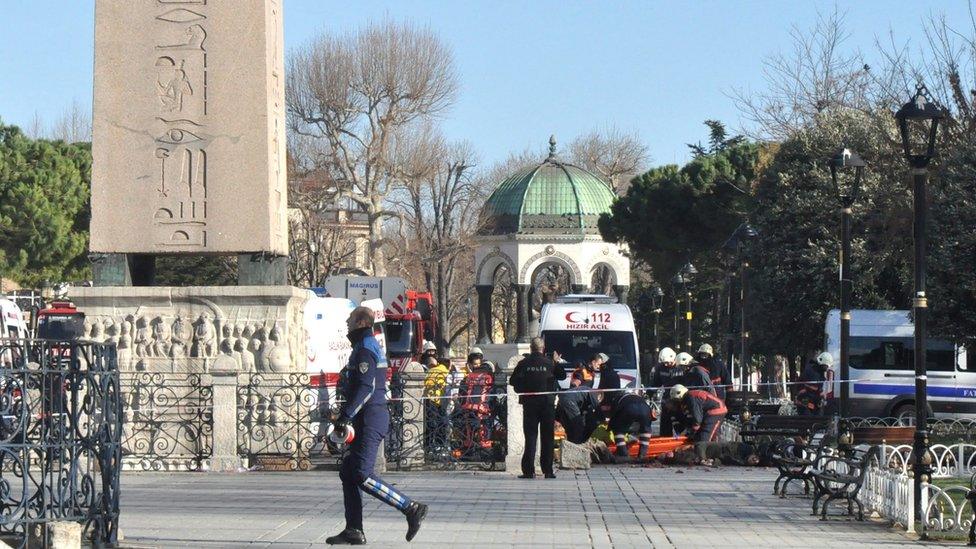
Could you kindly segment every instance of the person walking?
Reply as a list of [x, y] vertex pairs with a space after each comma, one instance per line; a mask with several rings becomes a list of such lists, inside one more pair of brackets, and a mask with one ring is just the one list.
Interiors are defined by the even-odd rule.
[[710, 344], [705, 343], [700, 346], [697, 353], [697, 357], [698, 363], [708, 371], [710, 381], [714, 388], [716, 395], [724, 401], [727, 393], [731, 386], [731, 379], [728, 367], [722, 359], [714, 356], [714, 351]]
[[370, 308], [360, 306], [353, 310], [347, 320], [348, 337], [354, 348], [340, 380], [344, 403], [333, 424], [336, 430], [348, 432], [351, 426], [354, 438], [340, 468], [345, 514], [345, 527], [343, 531], [326, 539], [326, 543], [332, 545], [362, 545], [366, 543], [363, 527], [361, 490], [404, 514], [408, 525], [406, 540], [412, 541], [429, 511], [427, 505], [414, 501], [375, 474], [373, 469], [380, 443], [387, 435], [390, 421], [386, 398], [386, 382], [387, 362], [385, 354], [373, 334], [374, 314]]
[[545, 478], [555, 478], [553, 467], [555, 407], [555, 394], [558, 382], [566, 378], [565, 368], [544, 355], [545, 346], [542, 338], [536, 337], [530, 341], [530, 354], [516, 365], [509, 381], [515, 392], [520, 394], [519, 401], [523, 407], [523, 431], [525, 442], [521, 464], [522, 472], [519, 478], [529, 479], [534, 478], [534, 457], [536, 449], [537, 438], [541, 436], [540, 465]]

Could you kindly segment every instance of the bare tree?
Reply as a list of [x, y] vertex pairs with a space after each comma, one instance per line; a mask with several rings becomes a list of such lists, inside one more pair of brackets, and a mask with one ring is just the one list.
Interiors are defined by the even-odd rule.
[[404, 245], [403, 252], [407, 262], [423, 275], [424, 285], [434, 294], [434, 304], [438, 319], [439, 347], [450, 348], [469, 327], [473, 320], [468, 313], [467, 303], [474, 285], [473, 238], [479, 227], [479, 211], [486, 197], [486, 180], [474, 176], [475, 155], [469, 143], [447, 144], [433, 129], [427, 129], [410, 137], [409, 158], [401, 158], [400, 162], [411, 175], [405, 188], [396, 201], [403, 220]]
[[70, 106], [63, 112], [53, 125], [49, 133], [51, 138], [57, 140], [62, 140], [68, 143], [85, 142], [90, 142], [92, 138], [92, 125], [91, 116], [88, 110], [83, 108], [76, 99]]
[[289, 188], [289, 204], [291, 208], [289, 218], [289, 247], [292, 260], [289, 265], [289, 278], [293, 284], [308, 287], [320, 286], [329, 275], [337, 274], [353, 260], [357, 252], [356, 243], [343, 225], [344, 217], [349, 213], [338, 200], [335, 188], [326, 181], [318, 181], [308, 177], [291, 181]]
[[37, 111], [35, 111], [28, 127], [24, 133], [33, 139], [40, 139], [46, 137], [47, 131], [43, 119]]
[[622, 194], [626, 192], [630, 179], [639, 172], [648, 159], [647, 148], [636, 133], [626, 135], [614, 126], [601, 131], [592, 131], [575, 139], [569, 146], [569, 155], [573, 162], [602, 177], [616, 194]]
[[385, 220], [398, 215], [387, 207], [387, 197], [411, 176], [397, 161], [395, 148], [399, 137], [409, 132], [412, 126], [425, 123], [451, 106], [456, 97], [458, 82], [451, 50], [428, 29], [388, 21], [369, 26], [354, 34], [335, 35], [325, 34], [290, 54], [288, 65], [287, 100], [290, 126], [294, 134], [320, 141], [312, 161], [317, 169], [327, 171], [335, 182], [340, 195], [362, 206], [369, 220], [369, 257], [374, 275], [384, 275], [386, 270], [383, 229]]
[[815, 26], [809, 32], [794, 26], [792, 31], [793, 49], [787, 53], [777, 53], [763, 60], [763, 72], [766, 89], [756, 93], [745, 90], [733, 90], [731, 96], [744, 117], [756, 127], [746, 129], [746, 133], [755, 138], [781, 140], [791, 135], [797, 130], [815, 121], [817, 114], [831, 108], [870, 109], [873, 78], [860, 53], [844, 50], [844, 44], [850, 35], [844, 26], [844, 15], [836, 9], [828, 15], [820, 15]]

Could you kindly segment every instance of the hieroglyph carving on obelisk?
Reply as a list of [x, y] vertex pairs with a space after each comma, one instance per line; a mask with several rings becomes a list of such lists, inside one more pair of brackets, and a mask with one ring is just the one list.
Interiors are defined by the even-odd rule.
[[96, 22], [92, 251], [126, 253], [220, 253], [265, 252], [287, 255], [282, 28], [281, 0], [96, 0]]

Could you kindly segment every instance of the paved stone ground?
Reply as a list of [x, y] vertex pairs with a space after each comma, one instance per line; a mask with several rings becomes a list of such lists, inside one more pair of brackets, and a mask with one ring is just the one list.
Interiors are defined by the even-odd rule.
[[[599, 467], [587, 472], [560, 471], [557, 480], [521, 480], [504, 473], [389, 473], [385, 477], [411, 496], [430, 504], [430, 514], [412, 547], [585, 547], [606, 548], [687, 547], [819, 547], [923, 546], [878, 522], [853, 522], [839, 518], [824, 523], [809, 515], [809, 499], [793, 498], [783, 500], [771, 495], [772, 470], [739, 468], [667, 468]], [[192, 474], [124, 473], [121, 527], [128, 545], [170, 547], [274, 547], [287, 548], [324, 547], [324, 538], [343, 528], [340, 484], [335, 472], [298, 473]], [[400, 514], [366, 497], [365, 522], [367, 537], [373, 547], [404, 547], [405, 521]]]

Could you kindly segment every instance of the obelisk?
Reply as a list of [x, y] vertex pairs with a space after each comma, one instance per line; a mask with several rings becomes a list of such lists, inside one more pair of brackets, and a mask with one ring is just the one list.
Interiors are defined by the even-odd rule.
[[[96, 0], [94, 85], [91, 250], [96, 257], [96, 285], [140, 285], [138, 273], [123, 273], [118, 267], [131, 268], [134, 260], [168, 254], [242, 254], [242, 278], [255, 261], [277, 261], [280, 267], [288, 254], [284, 124], [283, 55], [281, 0]], [[283, 283], [281, 270], [264, 283]]]

